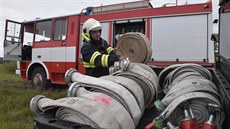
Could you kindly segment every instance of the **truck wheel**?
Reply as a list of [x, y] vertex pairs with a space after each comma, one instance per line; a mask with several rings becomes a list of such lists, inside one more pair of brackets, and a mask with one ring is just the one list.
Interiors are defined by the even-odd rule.
[[43, 90], [48, 88], [49, 86], [49, 81], [47, 80], [47, 76], [45, 71], [42, 67], [38, 67], [34, 69], [32, 73], [31, 84], [32, 82], [32, 87], [36, 89]]

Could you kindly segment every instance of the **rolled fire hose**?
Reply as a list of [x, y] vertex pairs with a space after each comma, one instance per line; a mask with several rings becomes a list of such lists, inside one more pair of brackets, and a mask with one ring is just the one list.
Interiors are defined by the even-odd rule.
[[219, 95], [216, 90], [216, 87], [209, 86], [211, 85], [209, 84], [213, 82], [209, 82], [201, 81], [204, 79], [190, 79], [188, 80], [184, 80], [177, 83], [176, 83], [174, 87], [172, 87], [161, 101], [161, 103], [165, 105], [169, 105], [173, 100], [182, 95], [193, 92], [205, 92], [210, 94], [216, 98], [218, 100], [220, 100], [221, 99]]
[[78, 123], [89, 125], [93, 127], [94, 128], [108, 128], [119, 129], [120, 127], [118, 122], [116, 118], [108, 111], [106, 106], [94, 100], [86, 98], [80, 97], [72, 97], [62, 98], [57, 100], [53, 100], [40, 95], [41, 96], [36, 96], [31, 100], [30, 107], [32, 111], [36, 114], [40, 113], [45, 112], [49, 113], [50, 109], [57, 108], [59, 108], [57, 112], [56, 113], [56, 117], [59, 119], [66, 120]]
[[127, 68], [126, 71], [120, 70], [116, 72], [111, 74], [111, 76], [122, 76], [133, 80], [139, 84], [139, 85], [142, 89], [144, 93], [144, 97], [145, 105], [146, 108], [151, 108], [153, 106], [153, 102], [157, 97], [158, 83], [158, 79], [155, 73], [153, 75], [153, 71], [150, 72], [146, 70], [143, 67], [149, 67], [146, 65], [141, 65], [137, 63], [133, 63], [131, 62]]
[[142, 115], [141, 109], [140, 108], [135, 98], [127, 89], [120, 85], [114, 82], [106, 80], [100, 78], [96, 78], [81, 74], [74, 69], [69, 69], [66, 73], [65, 77], [67, 83], [72, 82], [78, 82], [82, 84], [82, 86], [86, 87], [87, 88], [93, 88], [90, 90], [95, 90], [108, 95], [112, 97], [122, 104], [130, 114], [132, 116], [135, 126], [137, 125]]
[[105, 80], [113, 81], [114, 82], [121, 85], [127, 89], [135, 98], [138, 103], [140, 108], [143, 113], [144, 113], [145, 108], [144, 103], [144, 95], [142, 90], [140, 86], [134, 81], [128, 78], [120, 76], [101, 76], [103, 77], [99, 77]]
[[[81, 83], [77, 83], [75, 82], [69, 87], [68, 92], [68, 96], [71, 97], [81, 97], [91, 99], [96, 101], [102, 104], [107, 108], [108, 112], [110, 112], [118, 122], [120, 126], [121, 129], [134, 129], [135, 127], [133, 120], [130, 115], [124, 107], [117, 101], [111, 97], [105, 94], [97, 92], [93, 92], [87, 91], [83, 86], [82, 88]], [[102, 118], [97, 118], [100, 119]], [[106, 115], [105, 113], [104, 115]], [[120, 115], [121, 114], [123, 115]]]
[[122, 55], [122, 56], [130, 58], [131, 62], [134, 62], [145, 63], [151, 60], [152, 52], [149, 39], [143, 34], [138, 32], [129, 32], [124, 34], [120, 37], [116, 46], [116, 47], [118, 51], [117, 55]]
[[[206, 69], [201, 66], [202, 65], [194, 64], [176, 64], [168, 67], [161, 71], [159, 75], [158, 74], [159, 82], [163, 82], [164, 83], [160, 83], [161, 88], [164, 89], [164, 90], [166, 94], [169, 89], [168, 87], [176, 78], [179, 79], [182, 77], [177, 77], [183, 73], [185, 73], [192, 72], [189, 74], [187, 76], [195, 76], [191, 74], [191, 73], [195, 74], [198, 76], [206, 78], [209, 80], [212, 80], [212, 76], [210, 72]], [[169, 71], [172, 71], [172, 72], [169, 73]], [[173, 72], [172, 69], [173, 69], [174, 69]], [[183, 75], [184, 76], [185, 78], [185, 75]], [[166, 74], [168, 75], [165, 75]]]
[[[162, 112], [166, 112], [166, 117], [169, 117], [170, 121], [171, 121], [175, 124], [176, 124], [182, 120], [184, 115], [183, 114], [183, 110], [178, 106], [187, 100], [190, 100], [190, 106], [194, 113], [199, 125], [200, 128], [204, 122], [208, 119], [209, 115], [207, 107], [208, 103], [212, 103], [216, 104], [220, 106], [222, 105], [221, 99], [218, 93], [217, 94], [217, 89], [215, 85], [209, 80], [213, 80], [210, 72], [201, 66], [194, 64], [183, 64], [181, 65], [174, 65], [164, 69], [159, 75], [160, 80], [161, 79], [165, 76], [165, 80], [162, 87], [167, 88], [165, 97], [159, 103], [159, 101], [155, 103], [155, 104], [159, 110], [160, 109], [165, 110]], [[224, 115], [223, 112], [219, 112], [216, 116], [215, 122], [217, 125], [221, 125], [224, 119]], [[173, 69], [171, 68], [176, 68], [175, 70], [168, 72]], [[169, 75], [164, 75], [166, 73]]]
[[[147, 71], [151, 73], [155, 76], [157, 76], [153, 69], [155, 67], [151, 65], [147, 65], [142, 63], [135, 63]], [[158, 83], [158, 82], [157, 81], [157, 83]]]
[[180, 94], [187, 93], [185, 92], [199, 91], [210, 92], [212, 94], [217, 96], [218, 98], [219, 96], [218, 92], [217, 94], [217, 89], [215, 85], [216, 84], [214, 84], [210, 81], [206, 79], [200, 78], [188, 78], [190, 79], [183, 80], [175, 84], [169, 85], [172, 87], [174, 87], [170, 89], [165, 96], [165, 97], [172, 96], [176, 96], [175, 94], [178, 92], [180, 92]]
[[[197, 120], [199, 126], [201, 129], [202, 124], [206, 121], [208, 120], [209, 116], [207, 105], [208, 103], [212, 103], [216, 104], [220, 106], [222, 105], [217, 99], [210, 94], [209, 93], [201, 92], [191, 92], [193, 93], [188, 93], [178, 97], [169, 104], [163, 112], [167, 112], [166, 113], [165, 117], [170, 119], [169, 120], [174, 124], [178, 124], [184, 117], [183, 111], [180, 105], [187, 100], [188, 100], [192, 103], [189, 105], [195, 115], [195, 117]], [[215, 116], [215, 120], [214, 123], [218, 125], [220, 125], [223, 123], [224, 119], [224, 113], [222, 112], [217, 112]]]

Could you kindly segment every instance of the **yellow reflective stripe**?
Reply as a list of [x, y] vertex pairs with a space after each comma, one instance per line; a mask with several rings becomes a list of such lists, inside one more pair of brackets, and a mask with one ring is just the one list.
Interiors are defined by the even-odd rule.
[[96, 66], [91, 64], [87, 62], [83, 62], [83, 66], [86, 68], [95, 68]]
[[108, 67], [108, 59], [109, 55], [107, 55], [103, 54], [101, 58], [101, 61], [102, 67]]
[[91, 57], [90, 60], [90, 64], [93, 64], [94, 66], [94, 60], [95, 60], [97, 56], [101, 55], [101, 53], [97, 51], [95, 51]]
[[86, 34], [82, 33], [81, 35], [86, 41], [90, 42], [90, 39]]
[[106, 55], [105, 60], [105, 66], [108, 67], [108, 61], [109, 55]]
[[105, 67], [105, 61], [104, 57], [105, 59], [105, 54], [103, 54], [101, 58], [101, 61], [102, 67]]
[[108, 47], [106, 50], [109, 55], [110, 53], [110, 52], [114, 50], [112, 47]]

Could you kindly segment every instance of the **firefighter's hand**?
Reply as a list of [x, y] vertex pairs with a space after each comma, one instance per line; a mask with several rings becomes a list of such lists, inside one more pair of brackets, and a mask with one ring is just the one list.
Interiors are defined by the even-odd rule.
[[117, 48], [113, 48], [114, 50], [112, 51], [116, 52], [118, 49]]
[[124, 56], [120, 55], [119, 58], [120, 61], [122, 61], [126, 58]]

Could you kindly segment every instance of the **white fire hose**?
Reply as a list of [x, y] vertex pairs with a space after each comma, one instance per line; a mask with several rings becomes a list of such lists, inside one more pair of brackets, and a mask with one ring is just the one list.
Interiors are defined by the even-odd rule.
[[135, 98], [127, 89], [120, 85], [114, 82], [106, 80], [100, 78], [96, 78], [85, 75], [82, 74], [73, 69], [71, 69], [66, 72], [66, 78], [68, 78], [71, 80], [66, 79], [67, 82], [77, 82], [83, 84], [81, 85], [87, 88], [93, 88], [90, 90], [95, 90], [98, 92], [100, 92], [108, 95], [114, 98], [122, 104], [130, 114], [132, 117], [135, 124], [136, 125], [137, 125], [143, 113], [142, 113], [140, 108]]
[[[213, 80], [210, 72], [201, 66], [196, 64], [183, 64], [181, 65], [173, 65], [166, 68], [159, 74], [159, 78], [161, 81], [165, 79], [164, 83], [161, 86], [166, 94], [162, 100], [155, 102], [155, 106], [166, 114], [165, 117], [169, 119], [172, 123], [177, 124], [184, 118], [183, 111], [180, 106], [185, 101], [189, 100], [190, 104], [190, 107], [195, 115], [194, 115], [197, 120], [200, 128], [204, 122], [209, 118], [209, 114], [207, 106], [210, 103], [216, 104], [222, 107], [222, 102], [219, 94], [218, 94], [216, 86], [209, 80]], [[215, 124], [220, 125], [223, 123], [224, 117], [224, 112], [217, 112], [215, 118]], [[166, 77], [166, 74], [173, 68], [175, 69], [170, 72]]]
[[[68, 96], [75, 97], [79, 97], [88, 98], [99, 102], [104, 105], [103, 106], [107, 108], [108, 112], [113, 115], [118, 122], [120, 126], [121, 129], [130, 129], [135, 128], [135, 126], [133, 120], [130, 115], [124, 107], [117, 101], [111, 97], [105, 94], [97, 92], [93, 92], [87, 91], [83, 86], [82, 88], [81, 83], [78, 83], [74, 82], [70, 87], [68, 91]], [[100, 117], [97, 119], [101, 119]], [[103, 117], [102, 115], [101, 117]]]
[[134, 62], [145, 63], [151, 60], [152, 52], [149, 39], [143, 34], [138, 32], [129, 32], [124, 34], [120, 37], [116, 46], [116, 47], [118, 50], [118, 55], [122, 55], [122, 56], [130, 58], [131, 62]]
[[[121, 63], [119, 67], [120, 70], [108, 76], [105, 76], [100, 78], [96, 78], [84, 75], [81, 74], [74, 69], [68, 70], [65, 75], [66, 81], [70, 86], [68, 90], [68, 95], [69, 97], [61, 99], [56, 100], [49, 99], [42, 96], [37, 96], [32, 99], [30, 105], [33, 112], [37, 114], [44, 112], [48, 112], [49, 109], [58, 108], [56, 112], [56, 118], [68, 121], [85, 124], [97, 128], [111, 128], [132, 129], [136, 127], [141, 117], [144, 112], [145, 107], [151, 107], [153, 104], [153, 102], [157, 96], [158, 83], [158, 79], [155, 73], [151, 68], [144, 64], [131, 63], [126, 59], [121, 66]], [[110, 123], [113, 118], [115, 123], [111, 125]], [[100, 119], [103, 119], [102, 123], [99, 122]], [[108, 116], [104, 117], [105, 114], [109, 114]], [[108, 103], [111, 106], [108, 109]], [[86, 110], [81, 111], [82, 108]], [[97, 108], [92, 110], [91, 108]], [[106, 122], [104, 119], [108, 119]], [[87, 89], [91, 91], [85, 90]]]
[[[209, 80], [212, 80], [212, 76], [210, 72], [206, 69], [201, 66], [202, 65], [194, 64], [174, 64], [176, 65], [172, 65], [168, 67], [161, 71], [159, 75], [158, 76], [158, 77], [161, 83], [162, 78], [164, 80], [163, 82], [165, 83], [159, 85], [166, 91], [164, 92], [167, 92], [169, 84], [173, 84], [171, 83], [176, 79], [180, 79], [182, 78], [177, 76], [179, 76], [183, 73], [185, 73], [192, 72], [187, 75], [190, 76], [195, 76], [191, 74], [196, 74], [195, 77], [196, 75], [198, 76], [206, 78]], [[170, 70], [172, 69], [176, 69], [174, 70], [168, 74], [166, 78], [165, 78], [162, 76]], [[183, 77], [186, 77], [184, 74]]]
[[[119, 71], [113, 71], [115, 72], [110, 75], [115, 76], [120, 76], [131, 79], [138, 83], [139, 85], [142, 89], [144, 93], [144, 97], [145, 105], [146, 108], [151, 108], [153, 105], [153, 100], [157, 98], [158, 86], [158, 80], [157, 76], [153, 70], [146, 65], [137, 63], [133, 63], [131, 62], [126, 64], [130, 65], [128, 67], [124, 65], [125, 69], [121, 67], [120, 70], [116, 69]], [[116, 65], [115, 67], [117, 67]]]
[[[70, 121], [89, 125], [95, 128], [107, 128], [116, 129], [120, 128], [119, 124], [117, 120], [107, 109], [108, 108], [94, 100], [82, 97], [68, 97], [55, 100], [50, 99], [43, 96], [35, 96], [31, 101], [30, 107], [31, 106], [32, 111], [37, 114], [48, 111], [50, 109], [59, 107], [58, 111], [56, 113], [57, 118]], [[103, 115], [101, 114], [107, 114], [105, 115], [101, 116]]]
[[[200, 128], [201, 128], [203, 123], [208, 120], [209, 116], [209, 111], [208, 113], [207, 105], [210, 103], [214, 103], [220, 106], [221, 106], [221, 103], [214, 97], [210, 94], [202, 92], [191, 92], [193, 93], [188, 93], [176, 98], [168, 105], [164, 111], [165, 113], [166, 111], [166, 116], [164, 117], [169, 118], [169, 119], [173, 124], [177, 124], [184, 118], [183, 111], [180, 106], [181, 104], [187, 100], [191, 101], [191, 104], [189, 105], [193, 112]], [[223, 122], [224, 118], [224, 113], [222, 112], [217, 112], [215, 117], [215, 121], [214, 123], [218, 125], [220, 128], [220, 126]]]
[[101, 76], [103, 77], [99, 77], [105, 80], [106, 80], [112, 81], [123, 86], [124, 87], [134, 96], [137, 101], [140, 108], [143, 113], [145, 109], [144, 100], [144, 95], [142, 90], [140, 86], [134, 81], [128, 78], [120, 76]]

